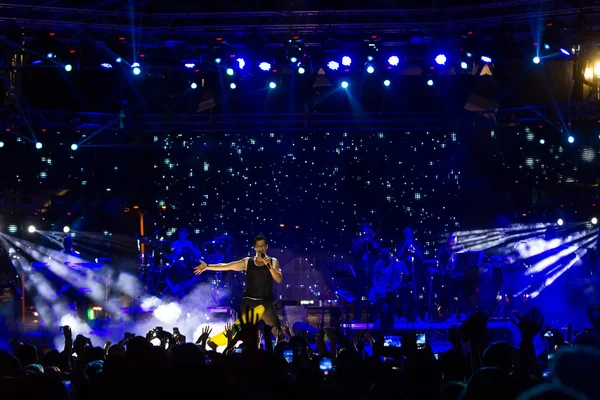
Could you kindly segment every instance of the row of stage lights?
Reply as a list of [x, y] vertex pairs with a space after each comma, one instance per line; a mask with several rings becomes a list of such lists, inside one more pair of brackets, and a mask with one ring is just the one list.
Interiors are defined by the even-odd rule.
[[[598, 219], [595, 217], [593, 217], [589, 222], [593, 225], [597, 225], [598, 223]], [[561, 218], [559, 218], [556, 223], [559, 226], [563, 226], [565, 223], [565, 221]]]
[[[27, 230], [28, 232], [32, 234], [36, 232], [37, 232], [37, 228], [33, 225], [30, 225]], [[70, 233], [71, 229], [68, 225], [67, 225], [63, 227], [63, 232], [66, 234]]]

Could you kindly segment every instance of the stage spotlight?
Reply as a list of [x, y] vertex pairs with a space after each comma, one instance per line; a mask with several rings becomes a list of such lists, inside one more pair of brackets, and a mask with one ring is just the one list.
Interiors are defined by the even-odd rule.
[[49, 52], [46, 57], [49, 59], [52, 59], [54, 56], [55, 55], [51, 52]]
[[65, 71], [70, 72], [72, 71], [72, 65], [70, 64], [66, 64], [64, 67]]
[[32, 225], [28, 227], [28, 232], [31, 233], [35, 233], [36, 231], [36, 227]]
[[390, 80], [384, 80], [384, 82], [383, 82], [386, 87], [389, 87], [391, 83]]
[[231, 89], [236, 89], [237, 85], [235, 83], [231, 83], [230, 86]]
[[434, 81], [430, 79], [427, 81], [427, 85], [429, 86], [433, 86], [434, 82]]
[[278, 85], [274, 82], [270, 82], [269, 84], [269, 88], [271, 89], [275, 89], [277, 86]]
[[539, 143], [543, 145], [544, 143], [545, 145], [545, 138], [544, 140], [543, 138], [539, 140]]
[[192, 88], [190, 89], [195, 89], [199, 86], [194, 82], [192, 82], [190, 86]]
[[298, 69], [298, 73], [301, 75], [303, 75], [306, 71], [304, 67], [299, 67]]
[[545, 44], [544, 47], [545, 50], [550, 50], [550, 45], [549, 44]]
[[339, 63], [335, 61], [330, 61], [327, 65], [328, 68], [335, 71], [339, 69]]
[[121, 63], [122, 62], [122, 58], [120, 57], [118, 57], [114, 60], [118, 63]]
[[568, 142], [570, 143], [574, 143], [575, 142], [575, 138], [573, 136], [569, 136], [568, 138]]
[[562, 226], [564, 225], [564, 222], [562, 218], [559, 218], [557, 221], [557, 225]]
[[220, 59], [222, 58], [215, 58], [214, 62], [217, 64], [220, 64], [222, 60]]
[[141, 73], [141, 69], [138, 67], [134, 67], [132, 70], [133, 74], [137, 76], [138, 75]]
[[65, 233], [69, 233], [70, 231], [70, 227], [68, 226], [64, 226], [63, 228], [63, 232]]
[[345, 89], [347, 89], [349, 85], [347, 81], [343, 81], [341, 84], [341, 87]]
[[261, 62], [259, 65], [259, 69], [263, 71], [270, 71], [271, 69], [271, 64], [267, 62]]
[[233, 76], [234, 72], [235, 71], [231, 68], [227, 68], [226, 73], [227, 75], [232, 76]]
[[389, 57], [388, 62], [391, 66], [398, 66], [399, 62], [399, 58], [398, 57], [394, 55], [394, 56]]
[[245, 67], [246, 63], [244, 59], [243, 58], [239, 58], [236, 60], [238, 63], [238, 65], [239, 69], [243, 69]]
[[0, 141], [0, 148], [3, 148], [5, 144], [3, 141]]
[[537, 56], [533, 58], [533, 63], [535, 64], [539, 64], [541, 61], [540, 57]]
[[195, 68], [195, 63], [186, 63], [184, 64], [185, 68], [191, 69]]
[[467, 51], [466, 55], [469, 59], [470, 58], [472, 57], [472, 53], [468, 52]]
[[481, 62], [482, 61], [486, 63], [491, 63], [492, 61], [492, 59], [491, 58], [486, 56], [482, 56], [481, 58]]
[[367, 66], [367, 71], [370, 75], [371, 74], [375, 72], [375, 68], [371, 65]]
[[462, 63], [461, 61], [460, 67], [461, 65], [461, 69], [466, 69], [468, 68], [468, 64], [467, 63], [463, 61]]
[[560, 51], [563, 55], [568, 56], [570, 55], [570, 52], [567, 50], [563, 48], [561, 48]]
[[446, 61], [447, 61], [447, 57], [443, 54], [440, 54], [435, 57], [435, 59], [436, 63], [440, 65], [445, 65]]
[[598, 219], [595, 217], [594, 216], [591, 220], [591, 222], [594, 226], [595, 225], [598, 223]]
[[72, 144], [71, 146], [71, 150], [76, 151], [78, 149], [78, 145], [76, 144]]
[[113, 68], [112, 64], [108, 63], [102, 63], [101, 66], [102, 68], [107, 69], [111, 69]]
[[348, 67], [350, 66], [352, 61], [350, 57], [346, 56], [342, 57], [342, 65]]
[[298, 58], [296, 57], [291, 57], [290, 60], [291, 63], [295, 63], [298, 62]]
[[42, 149], [43, 145], [41, 142], [37, 142], [35, 145], [36, 149]]

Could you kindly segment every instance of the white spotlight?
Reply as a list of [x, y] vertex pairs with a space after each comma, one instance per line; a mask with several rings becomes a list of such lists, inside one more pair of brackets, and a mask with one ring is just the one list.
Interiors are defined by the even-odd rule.
[[234, 74], [234, 70], [231, 68], [227, 68], [226, 73], [227, 75], [232, 76]]
[[118, 57], [114, 60], [118, 63], [121, 63], [122, 62], [122, 58], [120, 57]]
[[69, 233], [70, 231], [70, 227], [68, 226], [64, 226], [63, 228], [63, 232], [65, 233]]
[[72, 65], [70, 64], [66, 64], [64, 67], [65, 71], [70, 72], [72, 71]]
[[544, 140], [543, 138], [539, 140], [539, 143], [543, 145], [544, 143], [545, 145], [545, 138]]
[[573, 136], [569, 136], [568, 138], [568, 142], [570, 143], [574, 143], [575, 139]]
[[196, 89], [197, 87], [197, 85], [194, 81], [193, 84], [192, 82], [190, 86], [191, 88], [192, 89]]
[[367, 72], [370, 74], [374, 73], [375, 69], [373, 66], [369, 65], [367, 68]]
[[78, 149], [78, 145], [76, 144], [72, 144], [71, 146], [71, 150], [76, 151]]
[[230, 86], [231, 89], [236, 89], [237, 85], [235, 83], [231, 83]]
[[275, 82], [271, 82], [270, 81], [269, 86], [271, 89], [275, 89], [277, 86]]
[[391, 82], [390, 80], [386, 80], [383, 82], [386, 87], [390, 86]]
[[28, 232], [31, 233], [35, 233], [36, 231], [36, 230], [35, 226], [32, 225], [28, 227]]
[[595, 225], [598, 223], [598, 219], [595, 217], [594, 216], [591, 220], [591, 222], [594, 226]]
[[345, 89], [348, 88], [349, 85], [348, 82], [344, 81], [341, 83], [341, 87]]
[[134, 67], [132, 70], [133, 74], [137, 76], [138, 75], [141, 73], [141, 69], [138, 67]]
[[537, 56], [533, 58], [533, 63], [535, 64], [539, 64], [541, 61], [540, 57]]
[[563, 226], [564, 224], [564, 222], [562, 218], [560, 218], [557, 220], [557, 224], [560, 226]]
[[306, 71], [304, 67], [299, 67], [298, 69], [298, 73], [301, 75], [303, 75]]
[[434, 81], [430, 79], [427, 81], [427, 85], [429, 86], [433, 86], [434, 82]]
[[38, 150], [41, 149], [42, 149], [43, 145], [41, 142], [37, 142], [35, 146], [37, 150], [38, 148]]

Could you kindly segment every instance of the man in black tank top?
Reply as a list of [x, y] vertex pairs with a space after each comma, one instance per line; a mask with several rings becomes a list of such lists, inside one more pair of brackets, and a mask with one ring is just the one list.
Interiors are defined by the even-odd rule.
[[219, 271], [246, 271], [246, 289], [238, 311], [240, 316], [244, 315], [248, 309], [253, 309], [260, 305], [264, 306], [265, 311], [261, 318], [267, 325], [275, 327], [279, 333], [281, 324], [273, 304], [273, 282], [282, 283], [282, 273], [277, 259], [267, 256], [266, 252], [268, 248], [267, 239], [262, 234], [254, 238], [253, 245], [256, 255], [253, 257], [248, 257], [231, 263], [213, 264], [209, 265], [203, 262], [195, 268], [194, 273], [198, 275], [206, 270]]

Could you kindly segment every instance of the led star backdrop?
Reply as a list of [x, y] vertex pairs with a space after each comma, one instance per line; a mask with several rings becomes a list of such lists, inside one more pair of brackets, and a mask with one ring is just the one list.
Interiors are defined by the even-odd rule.
[[164, 148], [164, 156], [159, 162], [160, 175], [157, 181], [157, 207], [160, 213], [158, 229], [168, 235], [173, 234], [178, 226], [186, 226], [206, 240], [226, 233], [237, 239], [242, 256], [248, 252], [254, 235], [261, 233], [270, 238], [271, 246], [309, 256], [316, 252], [328, 251], [347, 255], [362, 221], [371, 221], [385, 245], [395, 246], [405, 225], [413, 225], [422, 241], [430, 241], [433, 233], [458, 229], [456, 199], [460, 185], [459, 134], [449, 131], [349, 133], [278, 133], [207, 135], [166, 135], [157, 139]]

